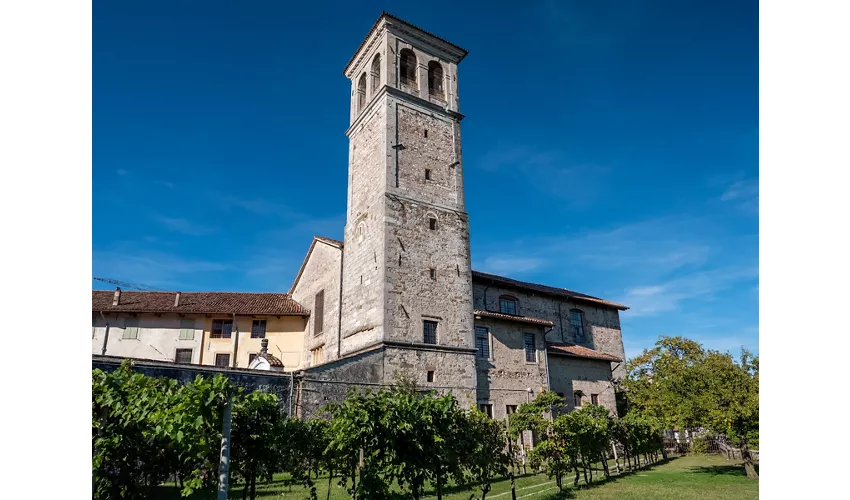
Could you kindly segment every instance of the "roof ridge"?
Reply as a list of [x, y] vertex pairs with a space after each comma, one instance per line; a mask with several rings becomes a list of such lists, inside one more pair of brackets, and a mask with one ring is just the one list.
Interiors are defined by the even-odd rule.
[[[168, 291], [153, 291], [131, 290], [122, 289], [122, 293], [136, 293], [159, 294], [173, 294], [177, 293], [186, 294], [235, 294], [258, 295], [281, 295], [289, 297], [291, 295], [287, 292], [245, 292], [223, 291], [184, 291], [180, 290]], [[92, 289], [92, 292], [114, 293], [114, 290], [100, 290]]]

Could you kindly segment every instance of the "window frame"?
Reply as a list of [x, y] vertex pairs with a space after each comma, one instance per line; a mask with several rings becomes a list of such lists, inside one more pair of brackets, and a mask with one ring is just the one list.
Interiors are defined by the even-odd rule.
[[248, 366], [256, 359], [259, 354], [260, 353], [249, 353], [248, 356]]
[[598, 398], [599, 394], [591, 394], [591, 404], [595, 405], [599, 405]]
[[[184, 318], [180, 320], [179, 340], [194, 340], [195, 333], [196, 329], [196, 323], [195, 319]], [[190, 324], [191, 322], [191, 326], [187, 326]]]
[[[569, 312], [570, 330], [574, 340], [577, 341], [584, 341], [586, 338], [584, 324], [584, 313], [582, 310], [575, 308], [571, 308]], [[578, 315], [579, 324], [577, 326], [574, 322], [574, 314]]]
[[[233, 328], [233, 318], [213, 318], [211, 322], [210, 333], [210, 339], [228, 339], [232, 338]], [[224, 334], [225, 330], [224, 326], [229, 322], [230, 328], [226, 336]], [[220, 329], [217, 335], [216, 333], [216, 322], [221, 323]]]
[[[516, 297], [508, 295], [501, 295], [499, 298], [499, 312], [502, 314], [514, 315], [515, 316], [519, 315], [519, 301]], [[513, 303], [513, 312], [506, 312], [503, 305], [507, 303]]]
[[363, 72], [358, 80], [357, 87], [357, 109], [359, 113], [364, 109], [367, 102], [367, 81], [366, 72]]
[[[181, 364], [192, 364], [193, 354], [194, 349], [190, 348], [176, 348], [175, 350], [174, 363]], [[181, 352], [183, 354], [187, 353], [185, 352], [188, 351], [189, 357], [189, 361], [182, 362], [179, 360]]]
[[129, 317], [124, 319], [124, 326], [122, 334], [122, 340], [139, 340], [139, 321], [138, 317]]
[[381, 75], [381, 53], [376, 53], [373, 59], [371, 64], [370, 71], [372, 87], [373, 95], [381, 85], [380, 83]]
[[[536, 340], [536, 334], [524, 332], [523, 335], [523, 346], [524, 350], [525, 362], [530, 364], [531, 363], [537, 364], [538, 360]], [[528, 341], [530, 337], [531, 341], [531, 351], [529, 351], [529, 346]], [[532, 353], [534, 359], [532, 360], [529, 359], [529, 354]]]
[[581, 408], [583, 404], [583, 399], [582, 399], [584, 395], [582, 391], [581, 390], [577, 390], [573, 392], [573, 406], [576, 408]]
[[[438, 339], [439, 322], [434, 320], [427, 319], [423, 319], [423, 343], [430, 345], [438, 345], [439, 337]], [[433, 332], [431, 332], [433, 336], [433, 342], [429, 342], [429, 334], [428, 327], [433, 325]]]
[[434, 383], [435, 379], [435, 370], [427, 370], [426, 373], [426, 382], [429, 383]]
[[[475, 336], [476, 358], [489, 361], [493, 361], [492, 344], [492, 338], [489, 327], [483, 326], [475, 326], [474, 329]], [[485, 356], [481, 356], [478, 341], [482, 336], [485, 341], [487, 351]]]
[[310, 350], [311, 354], [311, 366], [315, 366], [320, 364], [324, 362], [324, 346], [320, 346]]
[[518, 408], [518, 405], [506, 405], [505, 408], [506, 412], [506, 416], [508, 416], [516, 412]]
[[315, 337], [323, 333], [324, 319], [324, 288], [315, 293], [314, 298], [313, 311], [314, 315], [313, 324], [313, 333]]
[[478, 403], [478, 409], [488, 417], [489, 419], [493, 419], [493, 404], [491, 403]]
[[[229, 368], [231, 364], [231, 353], [216, 353], [214, 359], [214, 366], [221, 368]], [[226, 364], [224, 365], [219, 364], [219, 359], [222, 359], [222, 357], [226, 357]]]
[[[257, 338], [262, 339], [266, 338], [267, 328], [267, 319], [252, 319], [252, 322], [250, 338]], [[258, 324], [262, 323], [262, 332], [255, 335], [255, 328]]]

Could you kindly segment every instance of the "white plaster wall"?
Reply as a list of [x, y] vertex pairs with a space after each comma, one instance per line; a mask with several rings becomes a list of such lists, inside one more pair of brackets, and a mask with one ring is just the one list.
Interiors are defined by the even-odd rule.
[[[201, 340], [203, 333], [203, 321], [201, 317], [191, 318], [181, 318], [176, 315], [164, 315], [160, 317], [152, 315], [138, 315], [139, 325], [138, 339], [123, 339], [126, 319], [132, 317], [126, 314], [107, 314], [105, 318], [98, 316], [93, 319], [94, 327], [94, 333], [92, 341], [92, 354], [101, 354], [106, 330], [106, 325], [109, 324], [109, 333], [105, 355], [107, 355], [174, 362], [177, 348], [193, 348], [192, 363], [199, 363]], [[195, 334], [193, 340], [180, 340], [179, 336], [182, 319], [195, 319]]]

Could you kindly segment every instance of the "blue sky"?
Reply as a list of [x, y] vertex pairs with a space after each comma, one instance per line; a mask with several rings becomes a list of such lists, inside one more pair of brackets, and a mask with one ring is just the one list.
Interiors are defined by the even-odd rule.
[[[287, 291], [314, 234], [341, 239], [345, 219], [349, 85], [341, 70], [383, 9], [470, 50], [459, 71], [467, 209], [470, 215], [473, 268], [584, 292], [632, 306], [621, 318], [627, 355], [635, 355], [662, 335], [684, 335], [721, 350], [758, 349], [758, 4], [753, 1], [616, 1], [452, 2], [450, 10], [428, 2], [111, 2], [96, 0], [93, 6], [93, 274], [173, 290]], [[93, 288], [109, 288], [93, 280]]]

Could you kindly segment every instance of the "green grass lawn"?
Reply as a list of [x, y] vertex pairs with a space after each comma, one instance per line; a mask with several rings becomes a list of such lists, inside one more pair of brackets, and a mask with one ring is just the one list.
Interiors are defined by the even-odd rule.
[[[555, 483], [543, 474], [520, 476], [515, 479], [517, 499], [540, 500], [552, 500], [564, 498], [572, 498], [584, 500], [604, 500], [608, 499], [629, 500], [679, 500], [730, 500], [758, 498], [758, 481], [749, 481], [740, 463], [709, 455], [698, 455], [670, 459], [665, 463], [631, 473], [613, 476], [606, 482], [600, 470], [599, 479], [588, 487], [583, 486], [583, 479], [578, 488], [572, 489], [572, 476], [566, 478], [565, 484], [571, 487], [563, 494], [559, 494]], [[272, 484], [257, 484], [257, 497], [264, 499], [300, 500], [308, 497], [308, 491], [295, 485], [291, 488], [282, 485], [284, 477], [276, 475]], [[444, 500], [469, 500], [471, 494], [476, 493], [475, 498], [480, 498], [480, 490], [455, 487], [444, 488]], [[510, 480], [503, 480], [495, 483], [487, 498], [497, 500], [511, 500]], [[331, 500], [343, 500], [350, 498], [343, 489], [337, 485], [335, 479], [331, 487]], [[328, 491], [328, 482], [326, 477], [316, 481], [318, 499], [326, 500]], [[179, 498], [176, 489], [163, 487], [157, 498]], [[230, 498], [241, 499], [242, 487], [237, 484], [232, 487]], [[429, 498], [435, 498], [432, 491]]]

